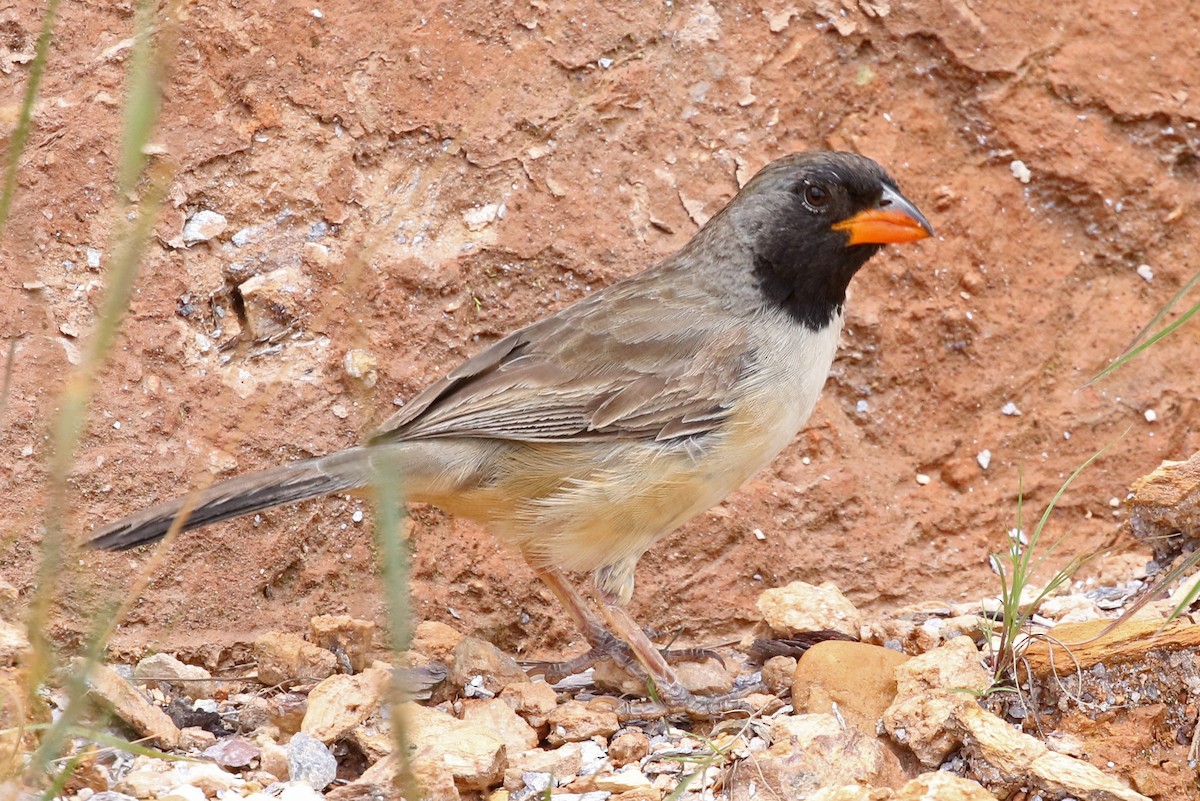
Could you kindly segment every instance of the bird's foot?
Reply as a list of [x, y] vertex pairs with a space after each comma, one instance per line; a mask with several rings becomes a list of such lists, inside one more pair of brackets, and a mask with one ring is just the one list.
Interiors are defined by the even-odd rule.
[[656, 687], [656, 699], [648, 701], [620, 701], [613, 698], [614, 710], [621, 722], [636, 720], [651, 720], [674, 716], [685, 716], [694, 720], [708, 720], [735, 716], [747, 717], [756, 713], [757, 709], [744, 698], [747, 694], [763, 688], [753, 685], [719, 695], [709, 696], [697, 696], [680, 684], [660, 683]]
[[[646, 673], [634, 655], [630, 646], [598, 626], [585, 633], [591, 646], [588, 651], [570, 660], [554, 662], [525, 662], [529, 674], [542, 674], [547, 682], [553, 684], [567, 677], [584, 672], [606, 658], [610, 658], [621, 668], [639, 677], [645, 677]], [[725, 667], [725, 662], [718, 652], [706, 648], [695, 647], [676, 649], [664, 649], [659, 651], [667, 663], [696, 662], [713, 659]]]

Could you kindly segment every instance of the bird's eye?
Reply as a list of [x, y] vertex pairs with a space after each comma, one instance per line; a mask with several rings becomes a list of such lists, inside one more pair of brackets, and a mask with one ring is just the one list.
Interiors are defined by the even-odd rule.
[[814, 209], [819, 209], [825, 206], [829, 201], [829, 193], [823, 188], [817, 185], [809, 184], [804, 186], [803, 196], [805, 203]]

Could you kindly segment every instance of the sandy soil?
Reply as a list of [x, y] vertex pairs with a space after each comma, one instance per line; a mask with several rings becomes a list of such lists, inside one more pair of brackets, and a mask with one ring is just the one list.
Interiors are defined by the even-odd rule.
[[[1022, 473], [1028, 510], [1040, 510], [1070, 471], [1105, 444], [1113, 447], [1065, 496], [1049, 530], [1072, 552], [1121, 544], [1122, 510], [1109, 506], [1139, 474], [1200, 449], [1193, 375], [1200, 348], [1191, 328], [1096, 388], [1080, 389], [1199, 268], [1200, 67], [1192, 56], [1199, 31], [1189, 3], [878, 0], [785, 4], [396, 3], [196, 3], [189, 4], [157, 143], [179, 170], [113, 358], [104, 370], [73, 479], [73, 530], [80, 538], [105, 521], [184, 490], [209, 472], [220, 476], [351, 445], [405, 398], [499, 336], [673, 252], [761, 165], [786, 152], [822, 146], [858, 150], [883, 162], [932, 219], [938, 238], [882, 255], [854, 283], [843, 353], [809, 427], [776, 462], [727, 501], [666, 539], [643, 560], [633, 611], [644, 624], [710, 642], [742, 631], [763, 588], [796, 579], [833, 581], [865, 609], [995, 593], [986, 560], [1015, 521]], [[45, 491], [46, 433], [57, 393], [96, 313], [107, 266], [131, 5], [64, 4], [8, 235], [1, 246], [0, 337], [18, 340], [13, 382], [0, 437], [0, 476], [9, 510], [0, 574], [29, 593]], [[115, 636], [118, 650], [220, 648], [268, 629], [302, 629], [311, 614], [343, 611], [383, 619], [368, 517], [355, 523], [362, 500], [335, 498], [262, 514], [183, 537]], [[451, 620], [513, 651], [555, 655], [579, 646], [547, 592], [486, 534], [430, 508], [415, 508], [413, 597], [420, 618]], [[300, 290], [274, 343], [257, 342], [237, 321], [231, 289], [252, 275], [284, 267], [300, 275]], [[145, 555], [79, 555], [56, 633], [72, 640], [96, 597], [124, 590]], [[42, 8], [26, 3], [0, 7], [0, 108], [7, 125], [20, 98]], [[212, 241], [182, 247], [184, 219], [204, 209], [225, 215], [229, 227]], [[342, 360], [357, 347], [379, 360], [374, 388], [346, 375]]]

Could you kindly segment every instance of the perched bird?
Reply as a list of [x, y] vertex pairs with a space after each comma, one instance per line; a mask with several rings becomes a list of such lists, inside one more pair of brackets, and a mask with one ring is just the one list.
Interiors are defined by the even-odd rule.
[[[841, 332], [847, 283], [884, 244], [913, 242], [931, 235], [932, 227], [880, 166], [864, 156], [837, 152], [806, 152], [783, 157], [764, 168], [676, 254], [493, 343], [413, 398], [363, 445], [223, 481], [185, 498], [148, 508], [100, 529], [89, 544], [100, 549], [126, 549], [161, 538], [186, 507], [185, 530], [303, 499], [394, 480], [407, 500], [431, 503], [482, 524], [519, 552], [559, 598], [592, 647], [572, 667], [609, 655], [653, 680], [658, 701], [622, 705], [625, 718], [679, 713], [708, 718], [740, 707], [733, 697], [695, 697], [679, 683], [670, 665], [623, 609], [633, 592], [636, 561], [662, 536], [722, 500], [786, 447], [809, 418], [829, 371]], [[592, 571], [598, 618], [562, 571]]]

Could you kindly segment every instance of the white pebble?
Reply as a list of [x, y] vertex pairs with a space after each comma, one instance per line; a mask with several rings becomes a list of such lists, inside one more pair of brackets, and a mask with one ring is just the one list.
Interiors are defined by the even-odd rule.
[[119, 421], [115, 421], [111, 426], [115, 429], [120, 430], [123, 424]]
[[860, 414], [866, 414], [869, 410], [869, 406], [868, 402], [864, 399], [859, 399], [856, 404], [856, 412]]
[[1144, 412], [1144, 416], [1147, 422], [1154, 423], [1157, 419], [1157, 413], [1152, 409], [1148, 409]]
[[598, 59], [599, 66], [603, 69], [608, 69], [612, 67], [614, 63], [613, 59], [606, 57], [602, 57]]
[[922, 486], [928, 485], [931, 481], [930, 476], [922, 473], [918, 473], [915, 477], [916, 483]]
[[766, 539], [765, 533], [760, 529], [757, 528], [753, 530], [753, 534], [757, 540], [762, 541]]
[[1064, 440], [1070, 440], [1071, 436], [1071, 432], [1069, 431], [1065, 431], [1064, 430], [1063, 435]]
[[1112, 497], [1109, 501], [1110, 507], [1116, 508], [1120, 506], [1120, 499], [1116, 497]]
[[1021, 412], [1014, 402], [1009, 402], [1005, 403], [1001, 410], [1002, 414], [1008, 416], [1020, 416]]
[[979, 452], [976, 458], [979, 465], [983, 470], [987, 470], [990, 464], [991, 456], [990, 450], [985, 449]]
[[322, 19], [324, 16], [322, 12], [318, 9], [315, 8], [310, 11], [311, 16], [317, 19]]
[[1140, 264], [1136, 270], [1138, 275], [1146, 281], [1149, 282], [1153, 280], [1154, 274], [1152, 267], [1147, 264]]
[[101, 251], [96, 248], [90, 247], [86, 249], [86, 260], [87, 266], [91, 269], [100, 269]]
[[1023, 161], [1019, 160], [1013, 160], [1010, 165], [1011, 174], [1022, 183], [1027, 184], [1031, 181], [1032, 173]]
[[356, 523], [360, 523], [363, 519], [364, 516], [362, 510], [355, 510], [352, 515], [352, 521]]
[[223, 233], [227, 226], [227, 219], [219, 213], [209, 210], [201, 210], [192, 215], [185, 224], [182, 233], [182, 240], [187, 245], [212, 239]]

